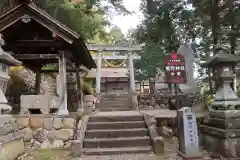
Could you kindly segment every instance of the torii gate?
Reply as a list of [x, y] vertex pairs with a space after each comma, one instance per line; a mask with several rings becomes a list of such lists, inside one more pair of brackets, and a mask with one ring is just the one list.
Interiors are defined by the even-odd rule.
[[137, 46], [129, 47], [123, 46], [105, 45], [100, 45], [88, 44], [87, 46], [89, 51], [93, 51], [97, 52], [97, 56], [92, 56], [93, 59], [98, 61], [97, 62], [96, 79], [96, 89], [97, 103], [99, 103], [101, 94], [100, 92], [101, 84], [101, 76], [100, 72], [102, 63], [102, 56], [103, 58], [102, 52], [104, 51], [123, 52], [128, 52], [128, 55], [126, 56], [104, 56], [104, 59], [109, 60], [124, 60], [128, 59], [128, 64], [130, 76], [129, 75], [130, 81], [130, 89], [131, 95], [135, 93], [135, 84], [134, 71], [133, 60], [140, 59], [141, 59], [141, 56], [137, 56], [133, 55], [133, 52], [139, 51], [143, 50], [141, 46]]

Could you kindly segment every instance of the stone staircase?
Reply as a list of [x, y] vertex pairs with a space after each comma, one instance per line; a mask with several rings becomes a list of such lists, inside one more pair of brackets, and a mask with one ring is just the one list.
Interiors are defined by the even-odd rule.
[[131, 110], [133, 109], [131, 101], [129, 97], [129, 95], [103, 95], [105, 96], [101, 96], [100, 104], [97, 105], [97, 108], [101, 111], [126, 111]]
[[151, 140], [148, 131], [147, 127], [145, 123], [144, 118], [142, 115], [117, 116], [113, 116], [109, 115], [110, 116], [93, 116], [89, 117], [89, 120], [85, 134], [85, 138], [83, 144], [83, 153], [86, 155], [105, 155], [129, 153], [147, 153], [152, 152]]

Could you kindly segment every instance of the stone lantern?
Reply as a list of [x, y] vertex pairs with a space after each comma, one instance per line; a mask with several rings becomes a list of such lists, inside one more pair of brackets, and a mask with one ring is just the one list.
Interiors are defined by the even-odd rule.
[[207, 122], [203, 125], [200, 126], [200, 130], [202, 134], [203, 142], [203, 146], [211, 152], [215, 152], [221, 154], [229, 159], [234, 158], [240, 158], [240, 102], [237, 95], [233, 90], [230, 85], [234, 78], [233, 66], [240, 61], [240, 57], [229, 53], [228, 51], [222, 48], [216, 48], [216, 55], [211, 58], [205, 65], [210, 68], [213, 68], [213, 72], [215, 72], [215, 77], [218, 81], [218, 86], [214, 101], [211, 105], [211, 108], [209, 112], [209, 116]]
[[10, 66], [17, 65], [21, 65], [21, 62], [15, 59], [14, 57], [7, 53], [2, 50], [1, 46], [4, 45], [4, 40], [2, 39], [2, 35], [0, 35], [0, 114], [4, 111], [11, 111], [12, 107], [8, 105], [8, 102], [5, 96], [5, 92], [6, 92], [8, 82], [10, 78], [9, 74], [10, 68]]

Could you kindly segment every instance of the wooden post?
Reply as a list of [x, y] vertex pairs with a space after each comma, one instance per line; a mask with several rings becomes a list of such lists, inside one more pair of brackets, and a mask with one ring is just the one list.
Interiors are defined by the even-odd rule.
[[39, 94], [40, 92], [41, 78], [40, 68], [38, 68], [37, 70], [36, 68], [35, 75], [36, 73], [35, 82], [35, 89], [34, 87], [35, 91], [35, 94]]
[[106, 95], [108, 95], [108, 85], [107, 81], [108, 83], [107, 78], [105, 78], [106, 84], [105, 83], [106, 87], [105, 85], [106, 89]]
[[101, 89], [101, 72], [102, 58], [102, 53], [98, 53], [97, 56], [97, 62], [96, 77], [96, 91], [97, 103], [100, 103]]
[[79, 70], [79, 65], [76, 65], [76, 70], [77, 70], [76, 74], [76, 78], [77, 90], [77, 105], [78, 109], [76, 110], [80, 110], [80, 107], [83, 112], [84, 110], [82, 103], [82, 99], [81, 94], [82, 94], [81, 89], [81, 85], [79, 72], [80, 68]]
[[66, 70], [66, 60], [63, 52], [62, 55], [59, 59], [59, 65], [60, 83], [62, 87], [61, 88], [60, 95], [60, 99], [61, 103], [59, 107], [58, 114], [59, 115], [68, 115], [67, 102], [67, 79], [66, 75], [67, 77]]

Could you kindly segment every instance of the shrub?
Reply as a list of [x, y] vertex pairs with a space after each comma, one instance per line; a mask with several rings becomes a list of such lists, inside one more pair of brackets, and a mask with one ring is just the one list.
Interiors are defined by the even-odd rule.
[[92, 81], [88, 80], [86, 80], [83, 82], [83, 86], [82, 86], [84, 94], [93, 95], [94, 94], [94, 90]]

